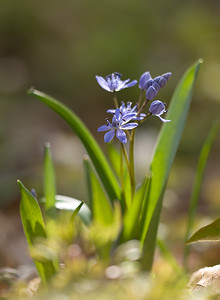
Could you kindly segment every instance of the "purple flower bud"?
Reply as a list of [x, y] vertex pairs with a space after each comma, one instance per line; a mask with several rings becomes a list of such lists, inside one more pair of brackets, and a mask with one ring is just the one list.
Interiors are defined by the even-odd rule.
[[162, 118], [161, 116], [162, 114], [167, 112], [166, 107], [166, 103], [164, 103], [158, 100], [156, 100], [152, 102], [149, 108], [149, 112], [153, 115], [154, 115], [160, 118], [162, 122], [169, 122], [172, 120], [167, 120]]
[[145, 72], [145, 73], [141, 75], [139, 82], [139, 88], [146, 91], [146, 97], [149, 101], [150, 100], [154, 99], [161, 88], [166, 84], [167, 80], [171, 77], [172, 73], [166, 73], [160, 76], [158, 76], [153, 79], [152, 78], [149, 72]]
[[150, 81], [148, 80], [152, 80], [150, 73], [151, 72], [146, 71], [148, 72], [143, 73], [140, 78], [139, 81], [139, 87], [140, 89], [145, 90], [146, 88], [146, 83]]

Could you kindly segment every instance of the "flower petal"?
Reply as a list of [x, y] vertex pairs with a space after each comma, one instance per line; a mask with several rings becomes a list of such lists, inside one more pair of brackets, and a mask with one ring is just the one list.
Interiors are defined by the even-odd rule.
[[131, 87], [137, 84], [137, 80], [135, 80], [131, 81], [131, 82], [126, 84], [124, 87], [125, 88]]
[[158, 117], [159, 117], [162, 122], [166, 123], [167, 122], [171, 122], [171, 120], [167, 120], [163, 118], [159, 115], [155, 115]]
[[127, 143], [127, 137], [123, 130], [121, 129], [117, 129], [116, 133], [116, 137], [123, 143]]
[[96, 76], [96, 79], [99, 85], [104, 89], [109, 92], [112, 92], [112, 90], [110, 89], [108, 84], [106, 80], [101, 76]]
[[125, 86], [130, 80], [131, 79], [126, 79], [126, 80], [118, 82], [118, 84], [116, 88], [115, 87], [115, 91], [119, 91], [125, 88]]
[[111, 129], [111, 126], [107, 125], [102, 125], [104, 126], [100, 126], [98, 129], [98, 133], [99, 132], [107, 131]]
[[115, 114], [116, 109], [109, 109], [108, 108], [107, 113]]
[[136, 113], [128, 113], [124, 115], [123, 114], [121, 121], [123, 122], [121, 123], [126, 123], [130, 121], [131, 120], [136, 117]]
[[136, 128], [138, 125], [138, 123], [130, 123], [122, 125], [119, 127], [124, 130], [130, 130]]
[[115, 134], [115, 129], [112, 128], [111, 130], [104, 135], [104, 139], [105, 143], [108, 143], [109, 142], [114, 138]]

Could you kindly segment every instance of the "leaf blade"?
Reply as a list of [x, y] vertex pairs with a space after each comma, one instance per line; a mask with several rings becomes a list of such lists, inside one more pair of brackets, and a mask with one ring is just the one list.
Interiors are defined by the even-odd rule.
[[219, 241], [220, 239], [220, 217], [213, 222], [204, 227], [203, 227], [193, 234], [189, 240], [187, 241], [187, 245], [188, 244], [201, 241]]
[[50, 218], [55, 219], [56, 214], [55, 205], [56, 186], [55, 179], [55, 175], [54, 168], [52, 160], [50, 145], [51, 144], [47, 143], [45, 144], [44, 153], [44, 185], [45, 203], [45, 207], [46, 213]]
[[101, 181], [107, 192], [112, 203], [116, 199], [120, 199], [121, 191], [118, 183], [113, 172], [108, 163], [102, 151], [94, 138], [87, 128], [77, 115], [66, 106], [57, 100], [44, 93], [41, 92], [35, 89], [31, 89], [27, 92], [34, 96], [44, 103], [53, 110], [60, 115], [73, 130], [79, 138], [87, 151], [87, 152], [90, 157], [91, 161], [92, 161]]
[[[150, 170], [152, 174], [152, 178], [150, 191], [148, 204], [148, 208], [142, 235], [142, 244], [144, 244], [146, 235], [156, 235], [157, 233], [158, 224], [151, 224], [152, 229], [154, 232], [149, 234], [148, 231], [154, 212], [157, 206], [159, 207], [158, 202], [163, 200], [163, 195], [168, 178], [169, 173], [182, 135], [188, 112], [191, 100], [192, 93], [195, 81], [201, 62], [200, 60], [186, 71], [176, 89], [172, 98], [167, 117], [172, 122], [163, 125], [159, 134], [154, 154], [151, 164]], [[154, 250], [149, 254], [153, 260]], [[159, 223], [159, 218], [155, 218], [155, 222]]]
[[[74, 198], [66, 196], [60, 195], [56, 195], [55, 199], [56, 199], [55, 207], [60, 210], [64, 210], [73, 211], [71, 212], [77, 211], [78, 214], [81, 219], [84, 223], [84, 224], [88, 226], [91, 222], [92, 216], [91, 217], [91, 212], [87, 205], [84, 202]], [[81, 205], [80, 207], [81, 203], [83, 203], [82, 206]], [[79, 208], [79, 212], [78, 210]]]
[[[36, 200], [33, 196], [18, 179], [18, 184], [21, 194], [20, 210], [21, 218], [26, 238], [29, 246], [30, 252], [34, 244], [34, 240], [40, 237], [45, 238], [47, 237], [44, 223], [40, 208]], [[33, 258], [34, 261], [39, 274], [43, 281], [46, 282], [55, 274], [57, 270], [57, 266], [56, 262], [50, 261], [49, 260], [42, 262], [38, 261]]]

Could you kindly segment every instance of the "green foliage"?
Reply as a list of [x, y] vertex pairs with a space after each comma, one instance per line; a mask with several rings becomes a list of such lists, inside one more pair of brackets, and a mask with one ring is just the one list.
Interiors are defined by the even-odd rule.
[[[150, 169], [141, 184], [135, 186], [134, 157], [134, 130], [127, 136], [130, 143], [127, 150], [123, 143], [119, 152], [112, 144], [108, 148], [109, 159], [113, 169], [110, 166], [102, 151], [89, 131], [81, 120], [63, 104], [42, 92], [32, 89], [29, 92], [61, 116], [79, 137], [88, 154], [84, 159], [84, 167], [86, 178], [88, 194], [87, 204], [81, 201], [71, 197], [56, 195], [55, 174], [49, 144], [45, 146], [44, 167], [44, 177], [46, 228], [42, 225], [45, 231], [39, 232], [40, 237], [49, 237], [56, 240], [58, 214], [57, 210], [73, 212], [67, 218], [66, 240], [70, 245], [75, 233], [75, 223], [77, 214], [83, 224], [84, 232], [95, 247], [95, 252], [104, 262], [109, 262], [111, 256], [122, 243], [133, 240], [138, 240], [141, 252], [141, 268], [147, 271], [151, 270], [157, 238], [157, 232], [161, 211], [164, 192], [172, 164], [183, 132], [191, 100], [192, 91], [201, 61], [199, 61], [190, 68], [182, 78], [173, 95], [167, 118], [173, 121], [163, 125], [158, 138], [154, 155], [151, 162]], [[161, 239], [158, 243], [163, 254], [174, 268], [181, 273], [174, 259]], [[29, 205], [34, 201], [36, 207], [36, 201], [30, 193], [26, 190], [29, 197], [21, 201], [22, 205]], [[38, 232], [29, 232], [27, 225], [23, 225], [28, 234], [27, 238], [31, 240], [38, 236]], [[43, 220], [39, 206], [34, 220], [43, 224]], [[27, 211], [23, 217], [23, 223], [27, 222]], [[56, 267], [56, 261], [51, 261], [55, 273]], [[41, 267], [45, 266], [43, 261]]]
[[[43, 219], [39, 205], [36, 200], [33, 196], [25, 187], [19, 180], [18, 183], [20, 189], [21, 195], [20, 210], [21, 218], [23, 226], [27, 241], [29, 246], [30, 252], [33, 248], [37, 239], [41, 238], [46, 239], [47, 236]], [[50, 260], [40, 261], [34, 259], [35, 264], [39, 274], [42, 280], [46, 283], [51, 277], [51, 276], [55, 274], [57, 270], [57, 264]]]
[[44, 187], [45, 199], [46, 199], [45, 203], [45, 207], [46, 213], [49, 218], [55, 219], [56, 210], [55, 209], [55, 200], [56, 190], [55, 175], [51, 154], [50, 146], [48, 143], [45, 145], [44, 162]]
[[172, 120], [172, 123], [168, 124], [163, 124], [158, 139], [155, 151], [150, 168], [152, 175], [151, 185], [149, 195], [147, 213], [142, 231], [142, 244], [146, 243], [148, 250], [145, 260], [148, 261], [147, 265], [149, 269], [151, 267], [153, 259], [160, 213], [162, 205], [163, 195], [174, 158], [182, 135], [188, 113], [189, 107], [190, 105], [192, 92], [197, 74], [201, 63], [201, 61], [199, 61], [189, 69], [185, 74], [178, 85], [173, 95], [167, 116], [168, 119]]
[[[211, 148], [219, 130], [219, 124], [218, 122], [214, 122], [204, 143], [199, 157], [198, 164], [196, 172], [195, 179], [191, 196], [190, 203], [188, 218], [185, 240], [186, 242], [189, 238], [190, 234], [192, 230], [194, 220], [198, 203], [200, 191], [205, 169], [209, 155]], [[189, 247], [190, 246], [186, 245], [184, 251], [184, 261], [185, 265], [187, 264], [187, 260], [189, 252]]]
[[94, 221], [105, 226], [106, 225], [111, 224], [113, 219], [113, 209], [110, 202], [109, 202], [97, 177], [95, 173], [89, 160], [88, 159], [84, 159], [84, 164], [87, 175], [88, 181], [88, 190], [90, 194], [90, 203]]
[[48, 106], [62, 117], [78, 136], [86, 149], [90, 158], [93, 163], [99, 177], [103, 184], [110, 199], [112, 203], [116, 199], [120, 199], [120, 194], [121, 194], [119, 186], [114, 174], [109, 165], [102, 151], [98, 145], [94, 138], [89, 131], [82, 121], [68, 108], [63, 104], [51, 97], [39, 91], [34, 89], [30, 89], [29, 93], [37, 98]]
[[220, 239], [220, 218], [219, 218], [215, 220], [215, 221], [208, 225], [202, 228], [192, 235], [192, 237], [187, 241], [187, 245], [188, 244], [200, 241], [219, 241]]
[[77, 211], [80, 206], [80, 208], [78, 212], [78, 214], [83, 223], [88, 226], [91, 222], [92, 217], [91, 215], [91, 211], [87, 205], [83, 202], [77, 199], [70, 197], [62, 195], [56, 195], [55, 198], [56, 200], [55, 205], [58, 210], [70, 211], [74, 213], [76, 209]]

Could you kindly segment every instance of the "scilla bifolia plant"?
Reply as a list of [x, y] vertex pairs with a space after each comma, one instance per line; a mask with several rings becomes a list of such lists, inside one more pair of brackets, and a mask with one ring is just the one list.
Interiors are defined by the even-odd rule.
[[[52, 230], [56, 225], [57, 214], [55, 208], [71, 210], [74, 214], [70, 217], [69, 224], [70, 232], [74, 225], [73, 221], [77, 213], [92, 235], [96, 248], [97, 253], [104, 261], [108, 261], [118, 244], [135, 239], [140, 242], [141, 258], [141, 266], [144, 270], [151, 271], [154, 254], [163, 196], [170, 171], [184, 127], [190, 104], [193, 87], [201, 61], [200, 60], [185, 73], [174, 93], [167, 112], [164, 101], [154, 100], [161, 89], [172, 75], [168, 73], [152, 78], [149, 72], [145, 72], [139, 79], [139, 97], [136, 103], [118, 101], [118, 91], [135, 86], [138, 81], [122, 80], [120, 73], [114, 73], [106, 77], [96, 76], [96, 80], [101, 87], [113, 95], [114, 107], [107, 111], [110, 117], [106, 120], [106, 124], [99, 127], [98, 131], [104, 134], [104, 140], [107, 144], [114, 139], [120, 146], [119, 150], [110, 143], [108, 149], [109, 161], [83, 122], [68, 107], [51, 97], [35, 89], [30, 89], [29, 93], [44, 103], [61, 116], [73, 130], [84, 146], [88, 154], [84, 161], [89, 196], [86, 202], [67, 197], [56, 195], [53, 168], [49, 148], [46, 146], [45, 163], [45, 216], [44, 221], [40, 208], [34, 195], [25, 188], [19, 180], [22, 197], [21, 202], [21, 215], [25, 233], [31, 249], [37, 238], [50, 238]], [[136, 129], [151, 116], [156, 116], [163, 122], [149, 170], [146, 170], [146, 175], [142, 182], [136, 184], [134, 161], [134, 140]], [[48, 256], [45, 260], [40, 260], [33, 256], [40, 275], [46, 282], [59, 268], [59, 253], [54, 256]], [[161, 116], [167, 113], [167, 117]]]

